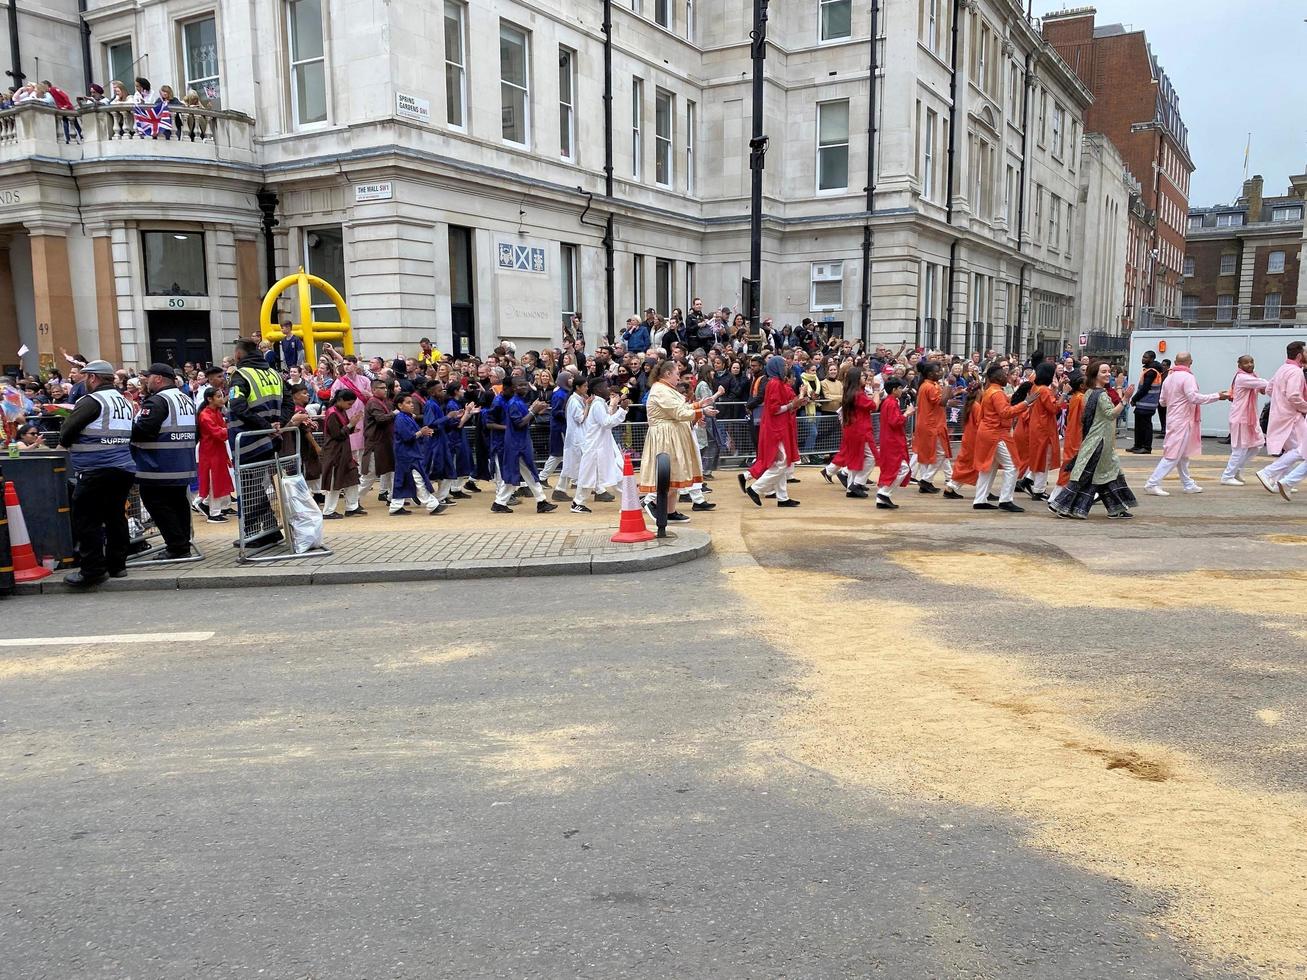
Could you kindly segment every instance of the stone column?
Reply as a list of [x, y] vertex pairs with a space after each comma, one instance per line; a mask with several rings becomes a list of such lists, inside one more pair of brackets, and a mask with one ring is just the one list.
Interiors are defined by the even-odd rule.
[[122, 364], [122, 346], [118, 315], [118, 305], [113, 263], [112, 240], [108, 233], [94, 235], [92, 239], [94, 262], [97, 322], [99, 345], [99, 357], [115, 365]]
[[77, 335], [65, 228], [29, 223], [29, 238], [31, 245], [35, 316], [39, 359], [42, 367], [51, 368], [56, 365], [56, 352], [62, 347], [73, 352], [77, 346]]

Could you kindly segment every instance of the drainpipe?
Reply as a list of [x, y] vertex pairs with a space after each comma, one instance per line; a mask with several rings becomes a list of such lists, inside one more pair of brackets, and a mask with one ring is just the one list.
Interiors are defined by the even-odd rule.
[[764, 69], [767, 46], [768, 0], [753, 0], [753, 29], [751, 33], [752, 78], [750, 160], [751, 185], [750, 226], [749, 292], [747, 299], [747, 316], [751, 331], [759, 329], [761, 320], [761, 280], [762, 206], [765, 157], [768, 146], [768, 138], [764, 133]]
[[[957, 91], [959, 31], [961, 0], [953, 0], [952, 9], [950, 71], [950, 104], [948, 130], [949, 138], [946, 173], [947, 187], [946, 221], [951, 227], [953, 223], [954, 209], [955, 142], [957, 123]], [[954, 291], [956, 268], [956, 254], [958, 239], [955, 235], [950, 245], [946, 313], [949, 334], [948, 345], [951, 351], [953, 337]]]
[[613, 163], [613, 86], [612, 63], [612, 0], [604, 0], [602, 29], [604, 36], [604, 105], [605, 193], [609, 201], [609, 209], [605, 224], [603, 243], [605, 251], [605, 279], [607, 322], [607, 337], [610, 344], [615, 341], [615, 282], [614, 223], [611, 206], [614, 192]]
[[876, 115], [877, 93], [879, 0], [872, 0], [870, 39], [868, 132], [866, 205], [867, 219], [863, 226], [862, 260], [861, 337], [865, 351], [869, 346], [871, 291], [871, 259], [873, 240], [871, 218], [874, 208], [874, 195], [876, 180], [876, 164], [875, 155], [877, 131], [877, 119]]
[[265, 248], [265, 289], [269, 289], [277, 282], [274, 229], [279, 223], [275, 215], [278, 202], [278, 194], [266, 185], [257, 192], [257, 202], [262, 215], [262, 226]]
[[1023, 139], [1018, 194], [1018, 222], [1017, 227], [1018, 251], [1023, 257], [1020, 266], [1018, 301], [1017, 345], [1019, 349], [1024, 340], [1025, 324], [1025, 284], [1028, 265], [1024, 260], [1024, 227], [1027, 169], [1029, 150], [1028, 116], [1030, 99], [1032, 52], [1028, 52], [1025, 59], [1021, 115], [1021, 124]]
[[25, 77], [21, 67], [21, 45], [19, 37], [18, 22], [17, 0], [9, 0], [8, 9], [8, 14], [11, 54], [11, 69], [6, 72], [11, 78], [13, 86], [17, 88], [23, 85]]
[[91, 45], [91, 29], [85, 18], [85, 14], [87, 10], [87, 0], [78, 0], [79, 18], [79, 31], [81, 38], [82, 55], [84, 76], [84, 86], [83, 91], [89, 92], [89, 88], [93, 81], [93, 75]]

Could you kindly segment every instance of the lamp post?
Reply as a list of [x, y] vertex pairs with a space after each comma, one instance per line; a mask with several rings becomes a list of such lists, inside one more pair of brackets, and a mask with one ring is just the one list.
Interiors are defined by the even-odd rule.
[[752, 134], [750, 143], [751, 197], [750, 233], [750, 266], [748, 296], [744, 298], [751, 330], [757, 330], [760, 320], [761, 240], [763, 176], [768, 139], [763, 132], [763, 73], [766, 54], [766, 33], [768, 9], [768, 0], [754, 0], [754, 27], [751, 33], [753, 74], [752, 79]]

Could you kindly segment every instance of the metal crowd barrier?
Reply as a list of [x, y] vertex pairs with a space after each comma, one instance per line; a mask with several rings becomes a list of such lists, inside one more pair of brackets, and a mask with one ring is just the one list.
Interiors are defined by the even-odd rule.
[[[281, 481], [286, 477], [301, 475], [299, 427], [290, 427], [278, 433], [271, 429], [237, 433], [233, 448], [233, 468], [238, 496], [237, 511], [239, 563], [266, 562], [329, 555], [330, 550], [323, 547], [296, 554], [292, 545]], [[272, 454], [252, 460], [243, 445], [264, 437], [272, 439]], [[294, 433], [292, 454], [282, 453], [283, 438], [287, 431]], [[259, 545], [278, 532], [282, 537]]]
[[[190, 544], [191, 553], [181, 558], [162, 558], [157, 556], [166, 549], [161, 540], [161, 533], [142, 503], [138, 484], [132, 484], [127, 501], [127, 511], [129, 534], [129, 558], [127, 563], [129, 567], [141, 567], [147, 565], [151, 567], [203, 561], [203, 555], [192, 537]], [[193, 512], [188, 505], [188, 515]]]

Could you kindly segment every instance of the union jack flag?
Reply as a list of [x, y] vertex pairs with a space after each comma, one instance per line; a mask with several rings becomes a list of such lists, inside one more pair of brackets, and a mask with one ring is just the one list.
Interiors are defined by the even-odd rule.
[[153, 106], [141, 105], [135, 106], [133, 110], [136, 132], [143, 137], [156, 138], [160, 134], [173, 132], [172, 114], [166, 102], [161, 98]]

